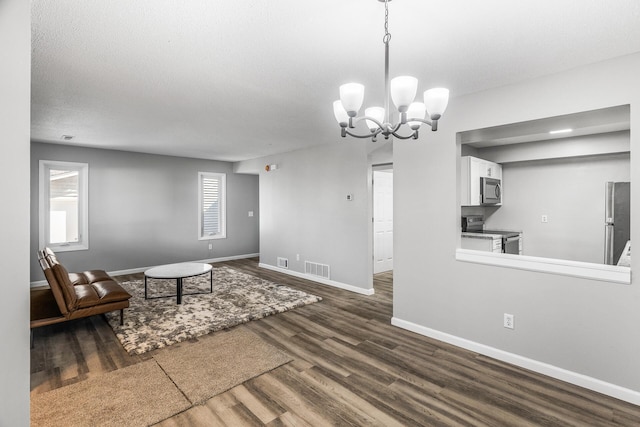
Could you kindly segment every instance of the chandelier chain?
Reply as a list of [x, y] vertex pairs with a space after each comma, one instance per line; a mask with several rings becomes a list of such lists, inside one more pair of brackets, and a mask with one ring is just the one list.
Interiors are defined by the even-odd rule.
[[391, 38], [391, 35], [388, 30], [388, 0], [385, 0], [385, 22], [384, 24], [385, 34], [383, 38], [383, 42], [384, 44], [388, 44]]

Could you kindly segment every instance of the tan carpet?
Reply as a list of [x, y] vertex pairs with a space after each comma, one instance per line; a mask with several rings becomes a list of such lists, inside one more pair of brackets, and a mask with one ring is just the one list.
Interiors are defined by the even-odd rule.
[[235, 328], [200, 337], [197, 342], [184, 342], [161, 350], [149, 360], [44, 393], [31, 395], [31, 425], [35, 427], [74, 426], [148, 426], [170, 417], [250, 379], [272, 370], [292, 360], [289, 356], [281, 352], [241, 325]]
[[237, 327], [232, 329], [201, 337], [197, 343], [184, 343], [172, 346], [153, 357], [192, 403], [199, 404], [214, 396], [261, 374], [274, 369], [292, 360], [290, 357], [264, 341], [255, 334], [243, 327]]
[[147, 426], [165, 419], [192, 406], [180, 391], [153, 359], [44, 393], [31, 395], [31, 426], [83, 426]]

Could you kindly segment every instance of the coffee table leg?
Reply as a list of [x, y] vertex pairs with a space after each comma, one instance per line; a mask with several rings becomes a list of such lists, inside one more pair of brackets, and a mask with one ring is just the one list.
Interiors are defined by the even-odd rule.
[[212, 284], [213, 274], [213, 270], [210, 270], [210, 291], [212, 294]]
[[147, 276], [145, 275], [144, 285], [145, 287], [145, 301], [147, 298]]
[[182, 296], [182, 278], [178, 278], [177, 281], [177, 304], [181, 304]]

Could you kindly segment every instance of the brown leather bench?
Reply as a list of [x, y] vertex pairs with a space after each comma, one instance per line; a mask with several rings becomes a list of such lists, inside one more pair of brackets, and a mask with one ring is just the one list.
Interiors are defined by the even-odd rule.
[[30, 328], [34, 328], [113, 311], [120, 310], [120, 324], [123, 324], [123, 310], [128, 307], [131, 295], [103, 270], [91, 270], [80, 273], [68, 273], [64, 266], [58, 262], [54, 252], [50, 248], [38, 251], [39, 262], [50, 288], [32, 292], [31, 307], [31, 317]]

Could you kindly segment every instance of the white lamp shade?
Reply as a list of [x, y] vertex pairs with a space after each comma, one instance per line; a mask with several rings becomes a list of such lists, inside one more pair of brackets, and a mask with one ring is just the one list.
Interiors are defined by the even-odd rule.
[[448, 103], [449, 95], [449, 90], [445, 88], [433, 88], [424, 92], [424, 102], [426, 106], [426, 109], [429, 114], [429, 117], [433, 120], [438, 120], [442, 115], [446, 109]]
[[416, 78], [409, 76], [400, 76], [392, 79], [390, 86], [391, 97], [397, 109], [401, 112], [405, 112], [416, 96], [418, 81]]
[[[384, 119], [385, 112], [384, 108], [380, 107], [370, 107], [365, 110], [365, 115], [373, 118], [379, 122], [382, 123]], [[366, 119], [366, 123], [369, 129], [373, 131], [378, 129], [378, 125], [373, 121]]]
[[340, 86], [340, 99], [343, 107], [350, 117], [355, 117], [357, 113], [362, 105], [364, 98], [364, 85], [356, 83], [348, 83]]
[[[415, 102], [409, 105], [407, 112], [407, 119], [424, 119], [426, 111], [425, 103]], [[406, 123], [414, 130], [418, 129], [422, 123], [417, 121], [410, 121], [410, 120]]]
[[345, 109], [343, 108], [342, 103], [340, 100], [336, 100], [338, 101], [334, 101], [333, 105], [334, 115], [336, 119], [336, 120], [340, 125], [344, 124], [346, 125], [349, 121], [349, 117]]

